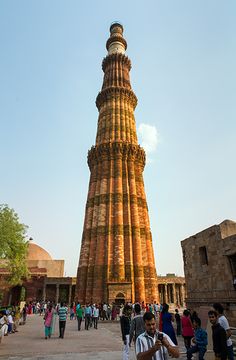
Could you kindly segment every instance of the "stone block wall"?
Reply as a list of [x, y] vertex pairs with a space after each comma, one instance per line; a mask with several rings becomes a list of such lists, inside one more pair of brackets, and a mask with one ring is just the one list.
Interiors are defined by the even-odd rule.
[[191, 308], [198, 309], [202, 306], [210, 306], [215, 302], [219, 302], [223, 304], [231, 318], [235, 314], [236, 298], [236, 290], [233, 284], [235, 275], [231, 260], [236, 253], [236, 223], [230, 220], [226, 220], [220, 224], [212, 226], [186, 239], [181, 242], [183, 256], [187, 295], [186, 302], [187, 306]]

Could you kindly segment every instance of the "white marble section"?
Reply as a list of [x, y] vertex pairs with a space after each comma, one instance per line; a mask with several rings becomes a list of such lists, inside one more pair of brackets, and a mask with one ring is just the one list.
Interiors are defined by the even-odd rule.
[[109, 47], [108, 54], [110, 55], [116, 53], [120, 53], [124, 54], [125, 52], [125, 48], [123, 44], [119, 42], [113, 42]]

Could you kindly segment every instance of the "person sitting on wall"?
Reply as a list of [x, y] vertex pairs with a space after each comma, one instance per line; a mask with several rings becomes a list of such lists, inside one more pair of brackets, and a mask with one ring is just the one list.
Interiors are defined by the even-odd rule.
[[6, 315], [6, 311], [5, 310], [0, 313], [0, 342], [2, 341], [2, 337], [7, 336], [8, 334], [8, 320]]

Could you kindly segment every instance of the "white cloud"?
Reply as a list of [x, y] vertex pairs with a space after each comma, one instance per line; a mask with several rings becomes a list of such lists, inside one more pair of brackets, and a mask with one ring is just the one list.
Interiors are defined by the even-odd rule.
[[147, 154], [149, 154], [155, 152], [157, 148], [157, 146], [159, 142], [159, 135], [157, 130], [155, 126], [143, 123], [141, 123], [138, 128], [138, 134], [140, 139], [140, 143], [143, 148], [144, 148]]

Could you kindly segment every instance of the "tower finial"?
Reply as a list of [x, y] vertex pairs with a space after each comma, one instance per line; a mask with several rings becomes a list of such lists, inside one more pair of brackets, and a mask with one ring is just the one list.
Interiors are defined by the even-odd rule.
[[110, 38], [107, 40], [106, 47], [108, 51], [108, 55], [115, 53], [120, 53], [124, 54], [126, 49], [127, 49], [127, 45], [126, 41], [123, 37], [123, 27], [120, 23], [116, 21], [117, 22], [112, 23], [110, 27]]

